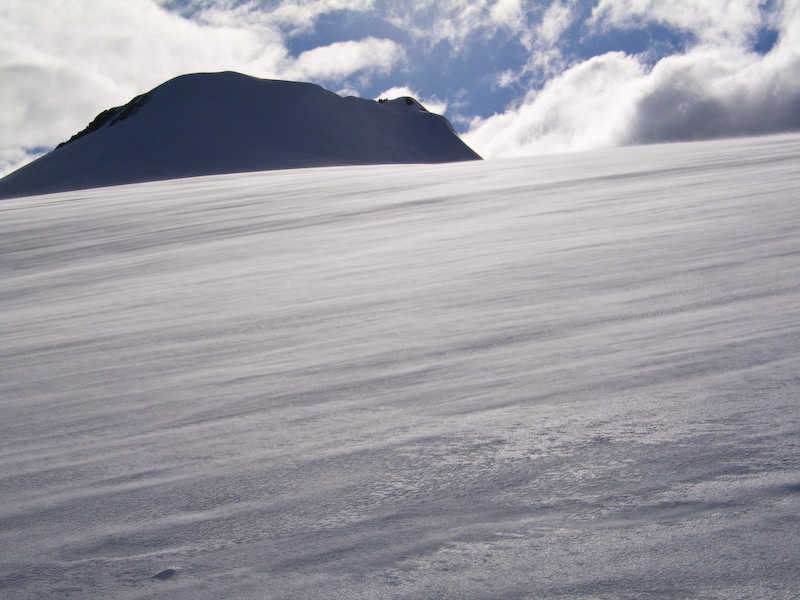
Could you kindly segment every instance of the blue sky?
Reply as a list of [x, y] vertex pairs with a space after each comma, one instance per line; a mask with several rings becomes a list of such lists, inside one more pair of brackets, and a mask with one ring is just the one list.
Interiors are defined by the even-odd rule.
[[175, 76], [188, 72], [234, 70], [256, 76], [314, 82], [339, 93], [371, 98], [409, 94], [448, 117], [469, 144], [487, 158], [584, 150], [624, 145], [768, 133], [800, 129], [800, 0], [481, 0], [477, 1], [293, 0], [4, 0], [0, 13], [0, 174], [6, 173], [83, 128], [100, 110], [121, 104]]

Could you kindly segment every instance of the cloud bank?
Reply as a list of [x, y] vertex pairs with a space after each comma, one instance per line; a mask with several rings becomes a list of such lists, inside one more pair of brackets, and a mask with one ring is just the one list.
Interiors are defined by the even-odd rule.
[[102, 109], [121, 104], [180, 73], [234, 70], [256, 76], [311, 81], [339, 91], [375, 98], [397, 89], [414, 95], [433, 110], [444, 112], [460, 128], [465, 141], [487, 158], [592, 149], [625, 145], [800, 130], [800, 0], [495, 0], [420, 0], [409, 4], [378, 0], [133, 0], [120, 3], [102, 0], [4, 0], [0, 12], [0, 176], [82, 129]]
[[[484, 156], [501, 157], [605, 148], [615, 146], [763, 134], [800, 129], [800, 10], [797, 2], [787, 1], [774, 13], [759, 12], [759, 3], [742, 0], [716, 3], [680, 2], [659, 2], [655, 0], [602, 0], [593, 11], [589, 24], [596, 29], [641, 26], [647, 21], [679, 30], [695, 42], [684, 52], [664, 57], [650, 66], [648, 54], [633, 55], [620, 52], [609, 52], [572, 65], [547, 82], [541, 89], [531, 90], [511, 108], [492, 117], [474, 119], [464, 140]], [[760, 29], [774, 25], [778, 37], [769, 52], [761, 53], [753, 49], [753, 41]]]

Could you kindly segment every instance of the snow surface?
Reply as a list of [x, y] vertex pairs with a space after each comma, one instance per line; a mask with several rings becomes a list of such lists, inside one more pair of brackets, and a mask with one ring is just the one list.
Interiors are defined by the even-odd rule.
[[300, 598], [367, 599], [494, 598], [791, 598], [800, 590], [800, 407], [800, 135], [647, 147], [552, 157], [421, 166], [359, 166], [214, 176], [9, 200], [0, 203], [0, 548], [1, 598]]
[[177, 77], [132, 100], [127, 106], [105, 111], [85, 131], [41, 158], [0, 179], [0, 198], [30, 195], [211, 174], [336, 165], [407, 163], [436, 163], [481, 159], [459, 137], [445, 117], [431, 113], [415, 100], [407, 97], [380, 102], [354, 97], [343, 98], [314, 84], [262, 79], [231, 72], [189, 74]]

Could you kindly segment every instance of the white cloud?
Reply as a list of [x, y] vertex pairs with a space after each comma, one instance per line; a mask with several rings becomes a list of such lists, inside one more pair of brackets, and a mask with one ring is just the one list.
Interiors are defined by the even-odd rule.
[[[551, 80], [539, 91], [532, 91], [519, 103], [500, 115], [474, 120], [468, 133], [463, 136], [466, 142], [485, 157], [510, 156], [590, 149], [632, 144], [757, 134], [800, 129], [800, 9], [797, 2], [787, 3], [782, 8], [778, 43], [768, 54], [761, 55], [747, 49], [740, 36], [724, 34], [727, 25], [685, 53], [663, 58], [650, 70], [640, 57], [611, 52], [573, 66]], [[656, 2], [607, 0], [601, 6], [655, 6]], [[683, 22], [688, 17], [680, 11], [685, 5], [679, 2], [674, 22]], [[744, 2], [731, 2], [729, 8], [746, 7]], [[741, 12], [729, 18], [735, 23], [743, 18]]]
[[[575, 23], [586, 7], [583, 0], [418, 0], [402, 3], [359, 0], [128, 0], [119, 3], [104, 0], [4, 0], [0, 5], [0, 176], [31, 148], [51, 147], [81, 129], [101, 110], [120, 104], [181, 73], [235, 69], [255, 76], [317, 81], [335, 89], [365, 88], [376, 77], [408, 67], [403, 79], [412, 83], [406, 90], [435, 112], [451, 111], [453, 122], [472, 124], [466, 139], [484, 156], [540, 153], [703, 136], [734, 135], [797, 128], [800, 91], [800, 1], [722, 0], [598, 0], [588, 22]], [[508, 50], [510, 39], [528, 51], [516, 64], [498, 61], [498, 72], [475, 72], [472, 80], [448, 81], [447, 102], [425, 96], [425, 89], [412, 90], [414, 73], [423, 70], [430, 48], [445, 40], [453, 53], [487, 52], [486, 44], [499, 42]], [[655, 23], [685, 34], [691, 45], [685, 53], [663, 58], [655, 65], [644, 57], [612, 53], [576, 63], [572, 48], [582, 40], [568, 39], [577, 24], [585, 36], [628, 27], [645, 29]], [[307, 45], [321, 16], [340, 12], [349, 36], [294, 56], [288, 49], [295, 34], [303, 33]], [[509, 92], [526, 84], [536, 88], [516, 99], [503, 114], [484, 119], [471, 118], [484, 106], [476, 106], [474, 85]], [[766, 57], [749, 51], [756, 33], [767, 25], [779, 29], [779, 41]], [[413, 41], [406, 49], [384, 28], [370, 31], [367, 24], [380, 21], [403, 28]], [[349, 20], [348, 11], [370, 12], [368, 18]], [[465, 88], [463, 104], [458, 101], [456, 88]]]
[[763, 0], [715, 0], [711, 1], [683, 0], [601, 0], [593, 10], [592, 21], [596, 24], [623, 27], [644, 22], [651, 22], [669, 26], [694, 33], [702, 43], [741, 43], [756, 30], [761, 20], [760, 6], [764, 4]]
[[[374, 0], [283, 0], [267, 4], [262, 1], [254, 0], [247, 2], [235, 2], [231, 0], [192, 0], [185, 2], [186, 6], [183, 12], [191, 12], [194, 19], [216, 26], [240, 26], [246, 22], [249, 27], [270, 30], [280, 29], [291, 35], [312, 30], [319, 16], [340, 11], [366, 11], [373, 8]], [[158, 0], [163, 4], [167, 4], [166, 0]]]
[[576, 17], [576, 0], [552, 0], [548, 3], [534, 0], [418, 0], [412, 3], [391, 4], [388, 20], [396, 26], [408, 32], [418, 41], [432, 47], [443, 41], [447, 41], [456, 53], [463, 49], [468, 49], [471, 38], [478, 37], [484, 40], [491, 39], [501, 31], [507, 39], [515, 39], [529, 50], [551, 48]]
[[516, 27], [518, 23], [523, 22], [523, 13], [522, 0], [498, 0], [490, 9], [490, 16], [493, 22], [510, 27]]
[[438, 2], [432, 2], [434, 15], [428, 24], [422, 21], [424, 36], [434, 43], [445, 39], [456, 49], [461, 48], [469, 36], [475, 31], [486, 25], [489, 21], [487, 17], [487, 2], [483, 0], [472, 2], [466, 2], [458, 0], [442, 0]]
[[642, 74], [642, 67], [636, 59], [620, 53], [610, 53], [581, 63], [550, 82], [541, 91], [529, 93], [520, 106], [486, 119], [475, 119], [469, 132], [461, 137], [483, 157], [514, 156], [569, 151], [614, 145], [625, 134], [627, 111], [620, 106], [630, 103]]
[[[577, 15], [575, 0], [555, 0], [544, 10], [530, 10], [528, 5], [519, 5], [514, 18], [504, 22], [505, 27], [515, 35], [518, 42], [526, 48], [529, 54], [526, 62], [516, 69], [507, 69], [494, 75], [493, 83], [498, 89], [517, 85], [526, 80], [545, 82], [561, 74], [569, 65], [558, 44], [566, 30], [576, 21]], [[528, 21], [528, 13], [537, 15], [533, 20]], [[499, 1], [495, 8], [502, 6]]]
[[[274, 20], [283, 24], [290, 24], [300, 28], [307, 29], [312, 27], [319, 16], [333, 12], [346, 10], [355, 11], [363, 11], [371, 9], [374, 4], [374, 0], [283, 0], [270, 15]], [[250, 2], [251, 6], [259, 7], [262, 3]]]
[[375, 99], [382, 99], [380, 98], [393, 99], [408, 96], [416, 99], [430, 112], [442, 115], [446, 112], [448, 105], [447, 101], [442, 101], [435, 97], [427, 98], [422, 98], [418, 92], [407, 86], [395, 86], [379, 94]]
[[495, 75], [494, 82], [495, 85], [500, 88], [505, 88], [511, 86], [519, 81], [519, 73], [516, 72], [510, 69], [507, 69]]
[[26, 164], [34, 160], [45, 153], [43, 149], [27, 150], [21, 147], [14, 147], [4, 148], [0, 147], [0, 177], [4, 174], [9, 173]]
[[370, 37], [359, 41], [336, 42], [328, 46], [316, 48], [302, 53], [294, 60], [288, 62], [282, 73], [284, 77], [291, 79], [304, 79], [327, 80], [345, 77], [361, 71], [387, 72], [398, 62], [404, 59], [405, 55], [402, 47], [390, 40]]
[[500, 28], [527, 40], [530, 36], [526, 15], [530, 1], [518, 0], [417, 0], [411, 3], [392, 3], [388, 8], [387, 21], [409, 33], [417, 42], [432, 47], [444, 41], [449, 43], [455, 53], [469, 46], [470, 38], [477, 35], [485, 39], [494, 35]]
[[638, 103], [636, 112], [632, 117], [632, 131], [625, 143], [643, 143], [676, 140], [700, 139], [776, 132], [791, 129], [800, 129], [800, 53], [775, 52], [763, 57], [748, 53], [736, 54], [729, 49], [717, 50], [703, 48], [682, 56], [668, 57], [659, 62], [649, 75], [646, 92]]
[[544, 15], [541, 22], [537, 28], [537, 40], [541, 44], [547, 47], [552, 47], [559, 39], [561, 35], [573, 21], [575, 17], [571, 3], [559, 2], [553, 2]]
[[520, 39], [530, 52], [529, 59], [520, 74], [533, 74], [536, 80], [543, 81], [549, 80], [563, 72], [566, 68], [566, 61], [558, 45], [563, 34], [576, 18], [574, 0], [565, 1], [557, 0], [549, 6], [531, 35], [522, 35]]

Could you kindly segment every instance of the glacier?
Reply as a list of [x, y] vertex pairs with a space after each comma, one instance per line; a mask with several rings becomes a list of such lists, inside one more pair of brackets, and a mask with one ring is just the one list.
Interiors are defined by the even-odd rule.
[[800, 136], [795, 134], [526, 158], [429, 165], [352, 166], [203, 176], [0, 201], [0, 595], [4, 598], [236, 598], [417, 599], [788, 598], [800, 587], [800, 451]]

